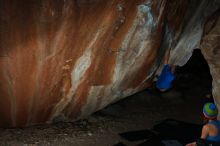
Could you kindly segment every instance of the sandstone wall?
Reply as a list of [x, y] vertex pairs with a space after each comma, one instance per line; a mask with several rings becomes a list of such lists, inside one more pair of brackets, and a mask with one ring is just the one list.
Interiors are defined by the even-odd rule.
[[170, 64], [183, 65], [190, 57], [193, 49], [199, 46], [203, 31], [203, 26], [206, 21], [219, 7], [218, 2], [214, 0], [111, 0], [0, 0], [0, 126], [26, 126], [38, 123], [49, 122], [56, 120], [73, 121], [86, 116], [110, 104], [146, 88], [151, 85], [153, 78], [158, 69], [163, 63], [164, 54], [171, 49]]

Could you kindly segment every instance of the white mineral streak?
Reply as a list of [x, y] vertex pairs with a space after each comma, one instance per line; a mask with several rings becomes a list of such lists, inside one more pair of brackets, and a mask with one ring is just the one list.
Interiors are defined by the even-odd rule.
[[[151, 20], [147, 21], [145, 17], [144, 17], [146, 14], [148, 9], [147, 6], [141, 5], [140, 7], [139, 5], [137, 16], [135, 20], [134, 21], [133, 25], [124, 40], [121, 46], [120, 52], [117, 57], [116, 61], [115, 74], [114, 72], [113, 83], [114, 81], [116, 87], [119, 87], [116, 85], [119, 85], [124, 78], [126, 74], [128, 74], [132, 72], [137, 68], [142, 65], [142, 63], [137, 61], [140, 57], [142, 55], [147, 55], [148, 50], [149, 52], [150, 47], [146, 48], [146, 44], [150, 42], [148, 38], [150, 34], [151, 27], [152, 26], [148, 24], [153, 21]], [[140, 27], [138, 31], [137, 28]]]
[[207, 5], [208, 1], [204, 0], [202, 0], [202, 1], [196, 10], [193, 11], [195, 11], [194, 15], [190, 17], [190, 19], [186, 24], [186, 26], [182, 33], [180, 37], [180, 40], [178, 40], [178, 43], [175, 48], [173, 48], [171, 52], [170, 57], [169, 63], [175, 65], [182, 66], [188, 61], [192, 54], [193, 50], [194, 49], [198, 48], [200, 43], [201, 37], [202, 37], [205, 17], [207, 17], [205, 13], [204, 13], [206, 8], [206, 11], [209, 7]]
[[[101, 86], [91, 88], [87, 103], [83, 109], [84, 113], [91, 111], [89, 110], [97, 110], [100, 109], [111, 103], [133, 94], [137, 92], [137, 89], [127, 89], [123, 91], [120, 88], [124, 81], [127, 75], [130, 75], [136, 72], [137, 69], [141, 67], [146, 60], [144, 60], [148, 54], [150, 50], [151, 48], [152, 50], [150, 37], [152, 30], [156, 24], [152, 14], [151, 13], [151, 8], [146, 5], [139, 5], [138, 10], [136, 18], [134, 21], [133, 25], [124, 40], [121, 46], [120, 51], [118, 55], [116, 60], [117, 60], [115, 69], [113, 77], [113, 83], [105, 88]], [[98, 99], [94, 94], [96, 92], [103, 91], [101, 90], [104, 90], [104, 97], [101, 98], [101, 102], [100, 106], [96, 109], [94, 108], [96, 107], [94, 103], [96, 103]]]
[[10, 94], [10, 102], [11, 106], [10, 115], [13, 127], [14, 126], [16, 126], [16, 116], [17, 110], [16, 112], [17, 106], [17, 102], [16, 98], [17, 99], [14, 93], [14, 80], [9, 70], [10, 66], [9, 68], [10, 65], [9, 60], [11, 58], [6, 58], [6, 60], [4, 64], [4, 66], [5, 66], [3, 71], [2, 71], [5, 77], [7, 82], [5, 82], [9, 85], [7, 85], [8, 89], [7, 88], [8, 92], [9, 96]]
[[[171, 47], [170, 46], [172, 40], [171, 33], [168, 27], [168, 25], [165, 30], [165, 33], [163, 37], [165, 37], [161, 43], [161, 47], [159, 51], [160, 51], [162, 52], [158, 52], [162, 55], [159, 55], [158, 53], [157, 57], [158, 60], [160, 60], [161, 61], [157, 61], [154, 64], [148, 72], [146, 78], [141, 82], [144, 83], [148, 80], [148, 79], [152, 77], [152, 76], [156, 71], [157, 73], [160, 66], [162, 58], [165, 53], [166, 52], [162, 50], [164, 50]], [[153, 18], [151, 19], [155, 21], [154, 24], [154, 28], [156, 28], [159, 24], [160, 26], [160, 22], [163, 21], [163, 17], [162, 19], [164, 13], [167, 13], [165, 12], [165, 8], [167, 1], [168, 0], [163, 0], [159, 8], [157, 9], [161, 10], [159, 12], [158, 18], [151, 17]], [[151, 1], [150, 1], [148, 5], [150, 5]], [[151, 12], [150, 10], [149, 8], [149, 12]], [[154, 15], [152, 14], [151, 14], [152, 16]], [[152, 44], [154, 43], [152, 42], [151, 42]], [[168, 45], [165, 45], [166, 44]]]
[[[145, 5], [140, 5], [138, 8], [137, 18], [135, 20], [132, 27], [128, 33], [123, 43], [122, 42], [121, 50], [122, 50], [118, 55], [117, 60], [114, 77], [113, 78], [113, 85], [112, 89], [114, 94], [112, 95], [117, 94], [110, 99], [113, 101], [118, 100], [125, 97], [130, 95], [133, 94], [138, 91], [138, 87], [137, 89], [128, 89], [125, 91], [121, 91], [119, 92], [121, 84], [127, 84], [123, 82], [128, 75], [135, 75], [136, 71], [146, 62], [145, 58], [149, 55], [149, 51], [153, 49], [151, 45], [153, 44], [151, 37], [152, 32], [158, 27], [158, 23], [161, 18], [161, 15], [157, 18], [154, 17], [151, 10], [150, 5], [149, 7], [146, 3]], [[164, 2], [163, 5], [161, 9], [165, 8], [164, 7]], [[132, 82], [132, 76], [130, 79], [131, 79]], [[131, 81], [127, 81], [128, 83]], [[160, 15], [162, 14], [161, 12]]]
[[[35, 90], [33, 96], [29, 98], [31, 98], [29, 105], [29, 106], [27, 125], [28, 125], [33, 122], [31, 121], [36, 114], [37, 105], [34, 105], [39, 101], [37, 101], [41, 95], [40, 95], [42, 92], [40, 87], [42, 79], [41, 80], [42, 75], [42, 71], [46, 62], [50, 60], [51, 59], [53, 59], [58, 56], [63, 48], [64, 47], [60, 45], [63, 45], [62, 40], [63, 42], [63, 37], [65, 36], [67, 31], [66, 30], [68, 22], [67, 19], [67, 10], [66, 10], [62, 12], [63, 21], [56, 33], [55, 37], [53, 39], [52, 45], [50, 49], [51, 49], [50, 53], [48, 53], [47, 43], [47, 34], [42, 34], [43, 31], [47, 29], [48, 26], [46, 25], [39, 25], [37, 28], [38, 37], [37, 40], [38, 48], [35, 50], [40, 50], [37, 52], [39, 52], [36, 56], [38, 62], [37, 63], [37, 70], [36, 77]], [[48, 21], [46, 17], [45, 16], [44, 12], [47, 11], [47, 7], [45, 6], [42, 7], [46, 10], [43, 10], [43, 13], [41, 13], [41, 20], [45, 21], [46, 22]], [[57, 80], [56, 77], [56, 76], [55, 76], [52, 77], [55, 84]], [[60, 61], [59, 64], [61, 64], [64, 62]], [[55, 67], [58, 66], [60, 65], [56, 65]]]
[[[98, 31], [95, 35], [93, 39], [89, 44], [84, 53], [77, 61], [76, 64], [71, 73], [71, 85], [72, 85], [67, 96], [62, 98], [58, 103], [53, 110], [52, 114], [50, 118], [51, 121], [54, 117], [55, 117], [59, 115], [72, 99], [74, 97], [74, 93], [75, 93], [78, 86], [84, 79], [84, 77], [83, 79], [85, 73], [91, 64], [92, 56], [92, 48], [96, 42], [98, 38], [101, 34], [101, 31]], [[75, 96], [74, 101], [78, 99]]]
[[[87, 95], [87, 100], [85, 105], [83, 106], [81, 110], [81, 114], [80, 117], [84, 117], [88, 115], [89, 115], [97, 110], [98, 100], [102, 100], [100, 99], [104, 97], [100, 97], [99, 93], [105, 88], [107, 87], [103, 86], [94, 86], [90, 88], [90, 91], [88, 97]], [[104, 96], [106, 96], [105, 94]]]
[[[123, 91], [120, 89], [120, 85], [123, 84], [123, 80], [125, 79], [127, 75], [134, 73], [137, 69], [141, 67], [146, 60], [144, 60], [148, 54], [150, 49], [152, 49], [151, 44], [150, 36], [156, 24], [153, 15], [151, 14], [151, 10], [149, 6], [145, 5], [140, 5], [138, 8], [138, 12], [135, 20], [134, 21], [133, 25], [127, 35], [121, 46], [120, 52], [117, 57], [117, 61], [113, 77], [113, 84], [106, 86], [95, 86], [91, 87], [87, 100], [86, 104], [83, 106], [81, 111], [82, 113], [81, 117], [85, 117], [93, 112], [103, 108], [104, 107], [109, 104], [117, 101], [123, 98], [131, 95], [137, 92], [139, 88], [135, 89], [127, 89]], [[100, 92], [104, 92], [101, 98], [100, 96]], [[100, 102], [99, 108], [97, 106], [98, 102]]]

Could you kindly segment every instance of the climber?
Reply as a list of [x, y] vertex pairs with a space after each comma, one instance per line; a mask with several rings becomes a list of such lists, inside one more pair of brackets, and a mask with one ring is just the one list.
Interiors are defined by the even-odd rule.
[[[203, 126], [201, 135], [201, 139], [209, 142], [213, 142], [215, 143], [220, 142], [220, 121], [218, 120], [217, 119], [218, 112], [217, 108], [214, 103], [210, 102], [209, 102], [205, 104], [203, 108], [203, 113], [206, 124]], [[197, 146], [197, 143], [195, 142], [191, 143], [186, 145], [187, 146]], [[214, 146], [214, 144], [212, 145]]]
[[156, 82], [156, 86], [159, 90], [163, 92], [169, 90], [171, 88], [173, 80], [175, 79], [174, 70], [175, 72], [175, 66], [171, 65], [168, 64], [169, 52], [171, 51], [168, 51], [165, 56], [163, 69], [162, 70], [161, 74], [159, 76], [157, 81]]
[[173, 67], [167, 64], [165, 64], [161, 73], [159, 77], [158, 78], [157, 83], [156, 81], [156, 86], [159, 90], [163, 92], [166, 91], [171, 88], [173, 80], [175, 79], [174, 70], [175, 69], [171, 68]]

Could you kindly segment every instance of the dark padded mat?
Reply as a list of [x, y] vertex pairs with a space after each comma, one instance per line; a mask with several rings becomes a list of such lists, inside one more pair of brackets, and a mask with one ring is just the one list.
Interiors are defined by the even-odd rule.
[[184, 145], [193, 141], [194, 141], [200, 137], [202, 128], [202, 125], [194, 124], [180, 121], [171, 119], [167, 119], [158, 124], [154, 126], [152, 130], [158, 132], [161, 139], [164, 140], [174, 139], [178, 141]]
[[194, 124], [176, 120], [172, 119], [167, 119], [163, 121], [162, 121], [158, 124], [154, 126], [151, 130], [148, 129], [136, 131], [131, 131], [118, 134], [123, 138], [131, 142], [136, 141], [143, 140], [145, 141], [141, 143], [136, 146], [164, 146], [166, 145], [162, 142], [165, 141], [169, 142], [169, 140], [173, 140], [183, 145], [194, 141], [199, 138], [201, 133], [202, 127], [202, 125]]
[[135, 146], [165, 146], [161, 141], [161, 139], [159, 137], [155, 136], [156, 137], [151, 137], [153, 138], [148, 139], [145, 141]]

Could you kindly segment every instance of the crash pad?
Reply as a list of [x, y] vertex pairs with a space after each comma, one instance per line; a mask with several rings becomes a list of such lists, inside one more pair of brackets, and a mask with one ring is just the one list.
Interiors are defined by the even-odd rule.
[[200, 137], [201, 129], [202, 129], [202, 125], [190, 123], [185, 122], [173, 119], [167, 119], [162, 121], [157, 124], [151, 129], [147, 129], [136, 131], [131, 131], [118, 134], [123, 138], [131, 142], [138, 141], [142, 140], [143, 142], [137, 145], [138, 146], [179, 146], [184, 145], [193, 141], [194, 141]]

